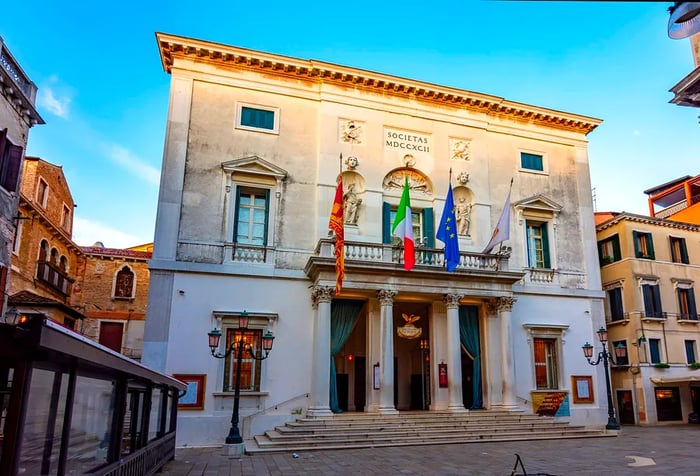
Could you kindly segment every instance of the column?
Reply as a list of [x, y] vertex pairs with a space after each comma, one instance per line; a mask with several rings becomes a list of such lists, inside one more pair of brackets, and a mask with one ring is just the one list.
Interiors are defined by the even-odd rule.
[[329, 404], [330, 366], [330, 338], [331, 304], [334, 288], [327, 286], [313, 286], [312, 291], [312, 306], [316, 311], [314, 320], [313, 351], [311, 374], [311, 404], [307, 411], [307, 416], [311, 417], [332, 415]]
[[500, 321], [501, 358], [502, 374], [502, 407], [505, 409], [514, 409], [518, 408], [515, 392], [515, 380], [511, 331], [511, 315], [512, 307], [516, 300], [513, 296], [504, 296], [496, 299], [496, 307]]
[[446, 305], [447, 311], [447, 342], [446, 342], [448, 357], [447, 367], [448, 377], [448, 410], [453, 412], [466, 411], [463, 401], [462, 388], [461, 355], [461, 346], [459, 324], [459, 301], [463, 296], [459, 294], [446, 294], [443, 299]]
[[380, 384], [379, 413], [386, 414], [390, 414], [397, 413], [394, 403], [394, 354], [393, 299], [397, 292], [389, 289], [383, 289], [378, 291], [378, 297], [380, 304]]

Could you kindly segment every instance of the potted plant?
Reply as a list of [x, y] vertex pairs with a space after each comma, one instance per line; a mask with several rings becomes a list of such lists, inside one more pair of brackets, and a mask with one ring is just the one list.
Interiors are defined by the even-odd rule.
[[659, 368], [669, 368], [670, 366], [668, 363], [664, 362], [661, 362], [654, 364], [654, 367]]
[[604, 257], [603, 255], [601, 262], [602, 260], [603, 265], [605, 265], [610, 264], [614, 262], [614, 258], [613, 256], [605, 255]]
[[688, 363], [688, 367], [693, 370], [700, 369], [700, 362], [693, 362], [689, 364]]

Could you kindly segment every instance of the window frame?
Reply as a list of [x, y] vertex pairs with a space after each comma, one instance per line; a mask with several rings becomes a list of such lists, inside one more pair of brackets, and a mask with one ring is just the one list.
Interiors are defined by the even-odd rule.
[[693, 364], [697, 362], [697, 345], [696, 340], [686, 339], [684, 341], [684, 345], [687, 364]]
[[[113, 279], [112, 294], [112, 299], [117, 300], [131, 300], [135, 299], [137, 279], [136, 273], [132, 267], [128, 264], [124, 264], [115, 271]], [[129, 271], [132, 277], [129, 295], [117, 295], [117, 291], [119, 288], [119, 278], [124, 270]]]
[[[552, 269], [550, 244], [549, 237], [549, 222], [540, 220], [530, 219], [525, 219], [525, 242], [527, 262], [527, 267], [535, 269]], [[534, 265], [533, 262], [533, 251], [531, 248], [534, 239], [538, 239], [541, 244], [542, 252], [542, 266], [539, 265], [540, 260], [534, 255]], [[539, 237], [531, 236], [531, 230], [539, 229], [541, 232]], [[537, 249], [533, 250], [536, 256]]]
[[19, 179], [21, 174], [22, 163], [24, 155], [24, 147], [15, 144], [7, 138], [8, 128], [0, 130], [0, 187], [6, 191], [13, 194], [18, 192]]
[[[520, 172], [537, 174], [542, 175], [548, 175], [547, 157], [545, 153], [531, 150], [519, 149], [519, 161], [518, 168]], [[524, 156], [539, 157], [540, 159], [541, 169], [524, 167], [523, 162]]]
[[660, 288], [658, 281], [656, 282], [641, 282], [641, 291], [644, 308], [644, 317], [648, 319], [665, 319], [665, 315], [663, 311]]
[[673, 236], [669, 236], [670, 253], [672, 262], [675, 263], [689, 264], [689, 260], [686, 243], [686, 239], [682, 237]]
[[621, 252], [619, 234], [616, 233], [597, 242], [598, 248], [599, 263], [601, 267], [621, 260]]
[[649, 352], [649, 362], [652, 364], [657, 364], [663, 362], [661, 344], [661, 339], [657, 338], [648, 338]]
[[72, 215], [70, 207], [64, 202], [62, 207], [61, 216], [61, 226], [67, 231], [71, 232], [72, 219]]
[[[622, 339], [620, 340], [610, 341], [612, 348], [612, 352], [611, 354], [615, 360], [612, 363], [617, 366], [625, 367], [630, 365], [629, 358], [629, 348], [627, 344], [627, 339]], [[621, 344], [625, 348], [626, 352], [624, 358], [616, 357], [616, 347]]]
[[[532, 388], [536, 391], [548, 391], [565, 389], [563, 361], [563, 334], [570, 327], [566, 325], [527, 324], [523, 324], [528, 333], [529, 353], [531, 361], [531, 368]], [[552, 342], [552, 348], [554, 352], [553, 359], [556, 367], [554, 370], [555, 373], [551, 387], [538, 387], [536, 363], [536, 340], [547, 340]]]
[[675, 287], [678, 307], [678, 320], [685, 320], [698, 321], [698, 316], [693, 284], [683, 283], [679, 283], [677, 282]]
[[633, 240], [635, 253], [635, 257], [641, 259], [646, 259], [655, 260], [655, 255], [653, 241], [653, 237], [651, 232], [633, 230]]
[[[623, 287], [619, 285], [605, 289], [606, 295], [607, 307], [609, 312], [610, 322], [616, 322], [625, 320], [626, 318], [624, 310], [624, 302]], [[613, 299], [613, 295], [617, 295], [615, 299]]]
[[[236, 102], [236, 109], [235, 128], [242, 130], [279, 135], [280, 109], [279, 107], [267, 106], [243, 102]], [[243, 108], [272, 112], [274, 114], [273, 123], [273, 128], [271, 129], [247, 125], [242, 123], [243, 115]]]
[[[249, 246], [256, 246], [266, 248], [268, 243], [268, 234], [270, 218], [270, 191], [268, 188], [243, 185], [236, 187], [234, 203], [234, 213], [232, 242], [238, 244]], [[251, 219], [248, 223], [249, 228], [247, 238], [249, 242], [255, 239], [253, 230], [255, 226], [255, 222], [252, 218], [256, 209], [256, 201], [259, 191], [264, 198], [264, 212], [265, 220], [263, 226], [262, 244], [239, 241], [239, 231], [242, 196], [256, 197], [251, 200], [250, 206], [245, 207], [250, 210]], [[249, 192], [245, 196], [243, 192]]]

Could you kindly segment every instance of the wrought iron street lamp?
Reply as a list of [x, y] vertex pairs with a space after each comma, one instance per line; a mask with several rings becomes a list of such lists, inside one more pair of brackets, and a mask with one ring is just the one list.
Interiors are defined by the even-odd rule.
[[223, 359], [234, 353], [236, 361], [234, 404], [232, 414], [230, 431], [225, 441], [226, 444], [238, 444], [243, 443], [239, 428], [239, 411], [240, 391], [241, 369], [242, 359], [245, 351], [251, 358], [261, 361], [268, 357], [273, 345], [274, 337], [268, 330], [262, 337], [262, 351], [253, 349], [251, 343], [247, 342], [244, 337], [244, 331], [247, 330], [249, 322], [249, 314], [244, 310], [238, 317], [238, 326], [239, 338], [232, 341], [228, 348], [223, 354], [217, 351], [222, 334], [220, 330], [215, 328], [208, 333], [210, 350], [213, 357]]
[[[609, 362], [615, 363], [612, 356], [607, 349], [608, 334], [606, 329], [602, 327], [597, 331], [603, 349], [599, 352], [595, 361], [592, 361], [594, 346], [587, 342], [582, 347], [584, 355], [590, 365], [598, 365], [602, 362], [604, 367], [606, 384], [608, 409], [608, 422], [605, 429], [620, 430], [619, 424], [616, 420], [612, 397], [612, 388], [609, 369]], [[627, 354], [627, 350], [625, 346], [620, 343], [615, 348], [615, 354], [618, 359], [624, 359]]]

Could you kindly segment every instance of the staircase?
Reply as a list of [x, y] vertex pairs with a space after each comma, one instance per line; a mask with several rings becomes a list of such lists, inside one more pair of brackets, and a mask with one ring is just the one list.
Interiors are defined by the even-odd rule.
[[496, 410], [480, 410], [461, 413], [439, 412], [401, 412], [396, 415], [381, 415], [362, 413], [346, 413], [316, 418], [301, 418], [246, 441], [246, 454], [315, 450], [320, 450], [437, 444], [530, 440], [615, 436], [618, 432], [607, 432], [603, 429], [595, 429], [571, 425], [565, 421], [556, 421], [551, 417]]

